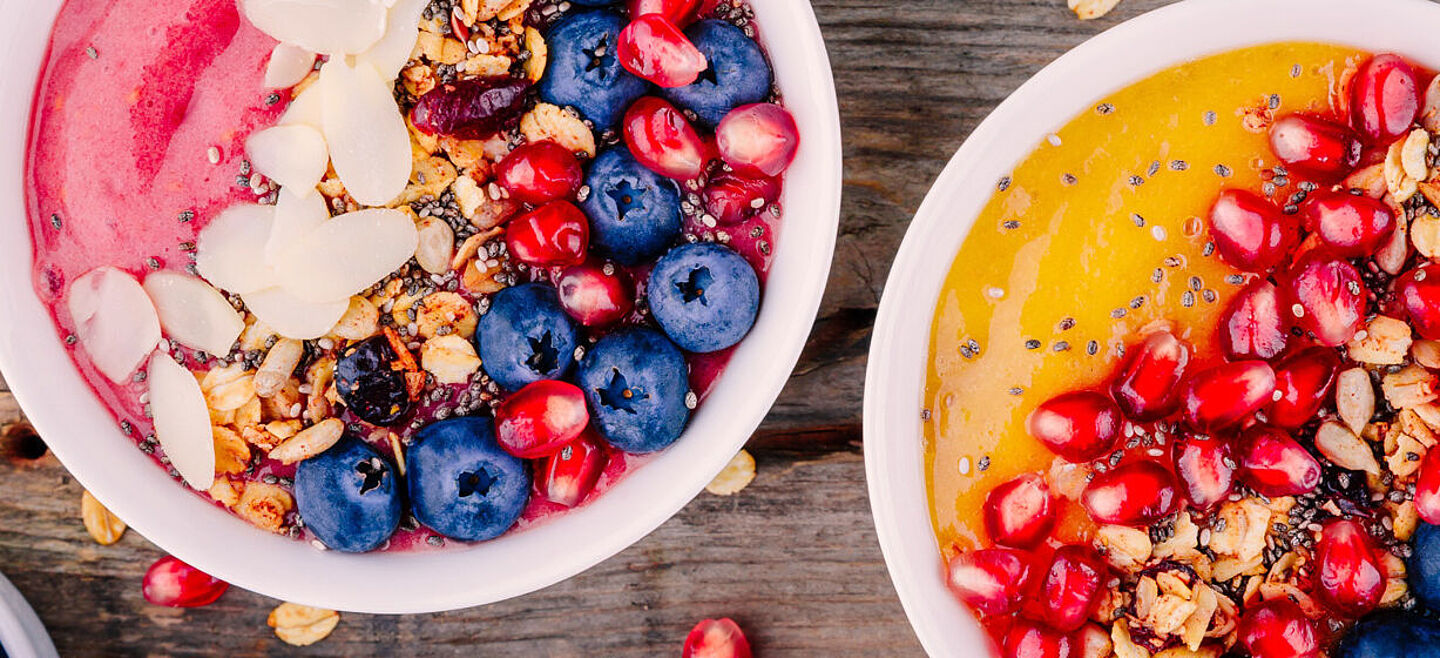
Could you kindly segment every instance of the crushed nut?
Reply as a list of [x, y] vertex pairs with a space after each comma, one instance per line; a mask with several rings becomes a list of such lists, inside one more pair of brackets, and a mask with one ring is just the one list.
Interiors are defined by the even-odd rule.
[[1350, 357], [1359, 362], [1380, 365], [1393, 365], [1403, 363], [1412, 343], [1411, 327], [1403, 321], [1382, 315], [1373, 318], [1364, 331], [1359, 333], [1347, 345]]
[[253, 378], [254, 391], [260, 397], [270, 397], [278, 393], [291, 376], [303, 356], [304, 348], [302, 341], [286, 338], [277, 341], [269, 350]]
[[1321, 425], [1316, 434], [1314, 441], [1316, 447], [1322, 455], [1340, 467], [1351, 470], [1358, 470], [1379, 476], [1380, 468], [1368, 444], [1354, 433], [1340, 423], [1331, 421]]
[[269, 456], [287, 465], [308, 459], [325, 451], [338, 442], [345, 430], [344, 422], [337, 418], [329, 418], [301, 431], [277, 446], [270, 451]]
[[350, 303], [345, 312], [340, 319], [332, 329], [331, 334], [344, 340], [357, 341], [367, 338], [378, 332], [379, 324], [379, 311], [377, 307], [364, 297], [355, 296], [350, 299]]
[[1097, 549], [1109, 564], [1120, 571], [1133, 573], [1144, 567], [1151, 556], [1153, 547], [1149, 534], [1144, 530], [1118, 525], [1104, 525], [1095, 532], [1094, 542]]
[[1404, 409], [1431, 402], [1440, 397], [1440, 391], [1437, 391], [1437, 376], [1420, 366], [1410, 365], [1396, 372], [1387, 374], [1382, 379], [1382, 390], [1385, 397], [1393, 408]]
[[553, 141], [571, 151], [593, 158], [597, 152], [594, 134], [579, 118], [554, 105], [546, 103], [540, 103], [521, 118], [520, 131], [530, 142]]
[[290, 493], [279, 486], [260, 482], [249, 482], [245, 486], [234, 509], [239, 516], [257, 527], [275, 533], [282, 533], [285, 517], [294, 507], [294, 500]]
[[428, 339], [444, 333], [457, 335], [468, 338], [474, 335], [478, 322], [478, 315], [472, 305], [457, 293], [443, 291], [429, 294], [420, 301], [420, 308], [416, 316], [417, 329], [420, 336]]
[[1374, 389], [1368, 374], [1364, 369], [1358, 367], [1345, 370], [1338, 375], [1335, 392], [1337, 412], [1340, 418], [1352, 432], [1359, 433], [1374, 414], [1376, 400]]
[[241, 474], [247, 469], [251, 455], [249, 444], [239, 434], [227, 427], [221, 426], [212, 426], [212, 433], [215, 455], [215, 473], [220, 474]]
[[82, 493], [81, 508], [83, 524], [90, 535], [97, 543], [103, 546], [108, 546], [118, 542], [123, 535], [127, 527], [125, 523], [107, 509], [87, 490]]
[[438, 336], [426, 341], [421, 345], [421, 367], [434, 376], [436, 382], [440, 384], [456, 384], [465, 383], [481, 367], [481, 362], [470, 340], [458, 335]]
[[715, 495], [728, 496], [738, 493], [745, 488], [754, 480], [756, 473], [756, 462], [751, 454], [742, 449], [735, 455], [725, 467], [706, 487], [707, 492]]

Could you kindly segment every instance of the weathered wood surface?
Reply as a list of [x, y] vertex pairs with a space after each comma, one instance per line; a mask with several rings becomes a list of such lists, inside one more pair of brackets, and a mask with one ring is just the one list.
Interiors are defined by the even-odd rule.
[[[813, 0], [831, 52], [844, 123], [845, 182], [842, 226], [830, 286], [813, 337], [792, 380], [750, 446], [760, 465], [757, 481], [733, 499], [703, 494], [651, 536], [576, 579], [513, 601], [445, 614], [382, 617], [346, 614], [334, 635], [304, 652], [331, 655], [395, 654], [600, 655], [675, 655], [689, 626], [704, 616], [732, 615], [747, 629], [759, 653], [774, 655], [913, 655], [921, 653], [887, 577], [869, 516], [860, 448], [861, 397], [869, 330], [894, 251], [930, 184], [970, 130], [1005, 96], [1048, 61], [1106, 27], [1168, 2], [1164, 0], [1124, 0], [1115, 12], [1100, 21], [1080, 23], [1060, 0]], [[0, 459], [0, 569], [31, 599], [64, 655], [123, 654], [262, 654], [285, 650], [264, 623], [274, 601], [236, 589], [208, 608], [183, 611], [148, 606], [140, 595], [140, 576], [160, 552], [132, 531], [117, 546], [101, 547], [90, 541], [79, 521], [80, 489], [52, 456], [22, 465]], [[0, 381], [0, 427], [21, 420], [20, 411]]]

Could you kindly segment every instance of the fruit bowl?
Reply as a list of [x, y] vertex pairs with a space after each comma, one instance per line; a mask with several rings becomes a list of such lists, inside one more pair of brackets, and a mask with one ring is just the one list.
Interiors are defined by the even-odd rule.
[[1145, 77], [1199, 57], [1272, 42], [1299, 41], [1341, 44], [1375, 52], [1403, 52], [1428, 69], [1440, 64], [1440, 51], [1419, 26], [1440, 18], [1440, 8], [1428, 2], [1392, 0], [1367, 4], [1362, 14], [1344, 0], [1284, 0], [1259, 5], [1238, 0], [1187, 1], [1149, 13], [1102, 34], [1050, 64], [1001, 104], [971, 135], [940, 176], [911, 225], [894, 264], [878, 314], [867, 375], [865, 409], [867, 479], [878, 534], [895, 587], [915, 631], [930, 655], [971, 656], [989, 652], [990, 643], [972, 615], [945, 586], [930, 504], [922, 419], [932, 323], [940, 292], [957, 253], [999, 181], [1041, 143], [1060, 144], [1055, 132], [1091, 107], [1105, 97]]
[[71, 364], [50, 317], [32, 289], [33, 264], [22, 177], [30, 105], [49, 30], [35, 27], [51, 23], [61, 3], [57, 0], [23, 3], [0, 0], [0, 14], [12, 27], [3, 42], [3, 86], [11, 100], [0, 105], [9, 140], [0, 173], [12, 220], [0, 228], [0, 308], [7, 322], [0, 330], [0, 366], [21, 405], [55, 454], [91, 493], [140, 533], [181, 560], [232, 584], [286, 601], [341, 610], [375, 613], [413, 613], [461, 608], [519, 596], [575, 575], [634, 543], [679, 510], [721, 470], [763, 418], [788, 377], [809, 333], [810, 321], [823, 293], [837, 228], [840, 185], [840, 143], [838, 113], [826, 53], [809, 4], [802, 1], [767, 2], [754, 7], [778, 82], [804, 138], [786, 181], [795, 210], [787, 213], [757, 322], [679, 441], [596, 499], [575, 511], [489, 542], [447, 550], [344, 554], [261, 532], [181, 488], [133, 444]]

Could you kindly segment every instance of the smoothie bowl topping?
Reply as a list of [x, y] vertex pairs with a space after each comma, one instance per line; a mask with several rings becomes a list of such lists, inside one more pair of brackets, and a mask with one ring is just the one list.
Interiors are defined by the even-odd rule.
[[[28, 178], [36, 254], [36, 285], [88, 380], [138, 446], [183, 483], [261, 529], [350, 553], [486, 540], [584, 503], [676, 440], [756, 318], [781, 212], [777, 199], [800, 136], [777, 96], [749, 7], [738, 2], [547, 2], [543, 0], [325, 0], [194, 0], [170, 31], [188, 39], [134, 40], [126, 53], [82, 43], [96, 10], [71, 3], [61, 12], [37, 102]], [[120, 165], [82, 176], [79, 158], [106, 150]], [[104, 72], [118, 81], [87, 96], [77, 79]], [[129, 103], [125, 116], [83, 114], [90, 103]]]

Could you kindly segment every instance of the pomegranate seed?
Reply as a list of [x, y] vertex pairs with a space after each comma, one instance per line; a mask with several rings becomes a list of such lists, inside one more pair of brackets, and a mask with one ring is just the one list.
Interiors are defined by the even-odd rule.
[[728, 618], [702, 620], [689, 633], [683, 645], [682, 658], [750, 658], [752, 654], [748, 641], [738, 625]]
[[1165, 329], [1149, 334], [1141, 344], [1130, 349], [1128, 358], [1111, 385], [1111, 393], [1121, 410], [1130, 418], [1137, 421], [1157, 420], [1173, 411], [1178, 401], [1178, 385], [1186, 373], [1191, 353], [1191, 346]]
[[1005, 635], [1002, 650], [1002, 658], [1079, 658], [1078, 650], [1073, 639], [1068, 635], [1048, 628], [1026, 619], [1017, 618]]
[[609, 461], [609, 455], [593, 429], [587, 429], [581, 436], [543, 459], [535, 468], [535, 482], [537, 490], [544, 498], [567, 507], [574, 507], [586, 498], [594, 488]]
[[1183, 407], [1186, 421], [1196, 430], [1206, 433], [1213, 433], [1237, 424], [1270, 401], [1275, 387], [1275, 372], [1266, 362], [1250, 360], [1223, 364], [1195, 374], [1186, 381], [1182, 391]]
[[168, 555], [156, 561], [146, 572], [143, 582], [143, 596], [151, 604], [173, 607], [200, 607], [214, 602], [228, 589], [229, 584], [201, 571], [177, 558]]
[[1290, 336], [1289, 330], [1291, 314], [1286, 310], [1282, 312], [1282, 303], [1278, 288], [1266, 279], [1257, 279], [1248, 285], [1232, 299], [1219, 320], [1219, 341], [1227, 359], [1272, 359], [1284, 351]]
[[761, 213], [765, 208], [778, 200], [781, 190], [780, 179], [772, 177], [748, 178], [729, 172], [723, 172], [712, 178], [702, 194], [706, 211], [715, 217], [720, 224], [732, 225], [745, 221]]
[[1305, 215], [1306, 226], [1317, 234], [1322, 242], [1330, 248], [1330, 254], [1346, 258], [1369, 257], [1388, 241], [1396, 226], [1395, 218], [1388, 206], [1378, 200], [1342, 192], [1330, 192], [1318, 195], [1308, 204]]
[[1042, 477], [1036, 474], [1024, 474], [994, 488], [987, 496], [984, 506], [984, 524], [992, 540], [996, 543], [1019, 548], [1032, 548], [1047, 537], [1055, 522], [1055, 513], [1050, 492]]
[[608, 326], [620, 321], [634, 309], [636, 291], [630, 276], [622, 269], [613, 265], [603, 265], [592, 261], [564, 269], [557, 281], [556, 286], [561, 307], [572, 317], [585, 326], [596, 327]]
[[1365, 137], [1376, 142], [1389, 140], [1406, 133], [1415, 121], [1420, 109], [1419, 86], [1413, 69], [1403, 58], [1392, 54], [1381, 54], [1374, 57], [1360, 68], [1351, 82], [1351, 123]]
[[1270, 427], [1257, 425], [1248, 429], [1241, 435], [1237, 449], [1239, 460], [1239, 474], [1242, 481], [1257, 492], [1266, 496], [1279, 496], [1298, 495], [1310, 492], [1318, 486], [1322, 475], [1320, 464], [1307, 450], [1282, 430]]
[[1232, 189], [1222, 191], [1212, 206], [1209, 216], [1210, 232], [1221, 258], [1233, 267], [1250, 272], [1268, 272], [1281, 264], [1300, 241], [1299, 228], [1292, 217], [1284, 215], [1281, 210], [1265, 198], [1245, 190]]
[[1095, 392], [1083, 391], [1059, 395], [1041, 404], [1030, 414], [1027, 423], [1029, 433], [1056, 454], [1071, 462], [1085, 462], [1100, 457], [1111, 450], [1119, 436], [1121, 427], [1120, 409], [1107, 397]]
[[520, 458], [533, 459], [554, 454], [580, 435], [590, 422], [583, 391], [571, 383], [552, 380], [542, 380], [528, 384], [507, 398], [496, 410], [495, 425], [498, 443], [509, 453]]
[[1106, 571], [1102, 562], [1088, 546], [1076, 545], [1065, 545], [1056, 550], [1053, 560], [1041, 585], [1039, 599], [1042, 605], [1044, 621], [1057, 631], [1068, 632], [1076, 630], [1085, 623], [1098, 604], [1106, 576]]
[[1434, 525], [1440, 525], [1440, 448], [1427, 451], [1421, 463], [1413, 501], [1420, 518], [1427, 523]]
[[1031, 557], [1022, 552], [1014, 549], [999, 547], [959, 553], [950, 559], [947, 565], [947, 585], [965, 603], [977, 612], [987, 615], [1002, 615], [1013, 611], [1018, 607], [1031, 575]]
[[1275, 366], [1276, 378], [1276, 389], [1281, 394], [1267, 409], [1267, 422], [1277, 427], [1292, 429], [1297, 428], [1313, 420], [1328, 397], [1334, 384], [1340, 362], [1333, 348], [1311, 347], [1291, 355]]
[[1279, 119], [1272, 126], [1270, 132], [1271, 149], [1280, 161], [1294, 171], [1326, 181], [1338, 180], [1349, 174], [1359, 162], [1363, 147], [1358, 136], [1349, 128], [1318, 117], [1296, 114]]
[[1254, 658], [1317, 658], [1320, 654], [1316, 632], [1313, 624], [1296, 604], [1285, 596], [1251, 606], [1243, 615], [1238, 626], [1238, 640]]
[[1395, 282], [1395, 292], [1397, 300], [1408, 316], [1409, 320], [1421, 337], [1432, 340], [1440, 340], [1440, 267], [1427, 263], [1404, 274]]
[[753, 177], [778, 176], [786, 170], [794, 160], [799, 143], [799, 133], [793, 118], [783, 107], [769, 103], [756, 103], [735, 108], [723, 118], [716, 128], [717, 146], [722, 159], [741, 175]]
[[1386, 586], [1385, 579], [1368, 536], [1360, 524], [1351, 520], [1337, 519], [1325, 524], [1315, 550], [1317, 595], [1335, 611], [1357, 619], [1377, 607]]
[[704, 155], [704, 144], [695, 130], [681, 112], [665, 100], [648, 96], [637, 100], [626, 113], [623, 123], [623, 137], [630, 151], [642, 165], [666, 177], [681, 180], [691, 180], [700, 175], [707, 161]]
[[1364, 319], [1366, 297], [1360, 274], [1349, 262], [1326, 254], [1321, 250], [1314, 250], [1301, 257], [1286, 277], [1286, 299], [1301, 307], [1295, 324], [1312, 333], [1320, 344], [1333, 347], [1345, 344], [1354, 336]]
[[506, 242], [511, 255], [522, 262], [535, 267], [545, 267], [575, 265], [585, 260], [588, 247], [589, 233], [588, 219], [580, 209], [568, 201], [559, 200], [550, 202], [511, 220], [506, 229]]
[[628, 0], [627, 5], [630, 16], [637, 17], [649, 14], [658, 14], [663, 16], [679, 27], [683, 27], [694, 20], [700, 0]]
[[1161, 465], [1148, 461], [1133, 461], [1094, 476], [1083, 492], [1081, 502], [1091, 517], [1098, 523], [1140, 526], [1155, 522], [1175, 511], [1179, 501], [1173, 475]]
[[1178, 481], [1192, 505], [1199, 510], [1207, 510], [1227, 499], [1234, 489], [1236, 463], [1233, 457], [1230, 443], [1217, 437], [1194, 435], [1176, 444], [1174, 451], [1174, 462]]
[[623, 67], [634, 75], [665, 88], [681, 87], [693, 83], [709, 65], [706, 58], [669, 18], [661, 14], [653, 13], [636, 17], [621, 32], [616, 43], [616, 52]]
[[554, 200], [572, 198], [583, 182], [584, 172], [578, 160], [572, 152], [552, 141], [541, 141], [524, 144], [514, 149], [495, 167], [496, 178], [499, 185], [509, 191], [511, 198], [521, 202], [538, 205]]
[[440, 85], [420, 98], [411, 113], [411, 120], [415, 127], [424, 133], [445, 135], [466, 139], [485, 139], [495, 134], [519, 118], [530, 86], [528, 81], [503, 76], [471, 79]]

